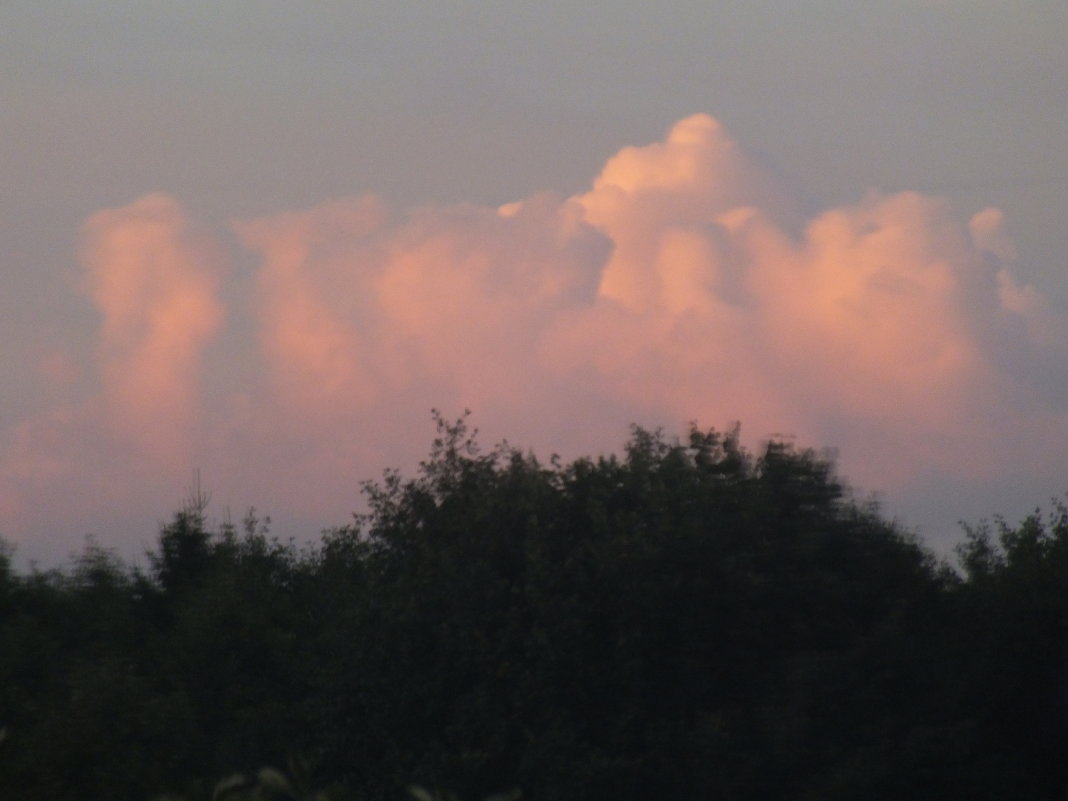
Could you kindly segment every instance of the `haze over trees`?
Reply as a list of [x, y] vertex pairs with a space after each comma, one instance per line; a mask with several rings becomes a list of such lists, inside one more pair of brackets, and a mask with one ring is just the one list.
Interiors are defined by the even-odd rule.
[[92, 541], [67, 569], [19, 575], [4, 550], [0, 563], [0, 797], [24, 800], [208, 798], [220, 778], [270, 765], [287, 774], [283, 782], [232, 779], [218, 797], [311, 797], [314, 789], [338, 799], [402, 799], [409, 784], [442, 789], [473, 799], [518, 788], [527, 799], [1061, 799], [1068, 781], [1068, 509], [1060, 503], [1013, 526], [1001, 521], [969, 528], [955, 564], [941, 562], [871, 506], [856, 503], [826, 457], [779, 441], [753, 454], [739, 444], [737, 431], [691, 430], [683, 442], [636, 427], [622, 455], [548, 464], [505, 444], [483, 451], [465, 422], [439, 420], [439, 436], [414, 478], [391, 472], [364, 486], [369, 510], [306, 549], [276, 538], [252, 511], [241, 524], [210, 525], [199, 492], [162, 529], [145, 565], [130, 565]]

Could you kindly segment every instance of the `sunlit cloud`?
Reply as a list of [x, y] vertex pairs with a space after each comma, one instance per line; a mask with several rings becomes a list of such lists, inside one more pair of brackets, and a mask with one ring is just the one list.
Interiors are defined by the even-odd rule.
[[[215, 411], [203, 407], [200, 391], [204, 350], [223, 325], [223, 307], [218, 297], [224, 259], [216, 238], [191, 222], [174, 199], [155, 193], [122, 207], [103, 210], [89, 217], [81, 230], [82, 287], [99, 314], [99, 329], [93, 334], [92, 363], [77, 364], [67, 352], [53, 352], [39, 362], [37, 374], [56, 401], [52, 407], [5, 427], [0, 434], [0, 534], [28, 543], [30, 554], [60, 557], [77, 545], [79, 537], [96, 529], [122, 529], [123, 509], [138, 515], [147, 499], [160, 497], [160, 484], [188, 475], [198, 439]], [[83, 398], [70, 399], [71, 393], [86, 372], [94, 375]]]
[[212, 240], [194, 229], [174, 200], [159, 194], [149, 195], [128, 206], [96, 213], [84, 225], [83, 259], [87, 267], [87, 290], [102, 316], [98, 355], [110, 420], [119, 435], [130, 437], [152, 452], [180, 456], [191, 435], [197, 409], [202, 351], [222, 324], [223, 310], [217, 297], [220, 255]]
[[[412, 465], [428, 441], [431, 406], [450, 414], [470, 407], [483, 430], [540, 452], [572, 456], [618, 447], [629, 423], [725, 427], [739, 420], [751, 444], [773, 434], [796, 435], [801, 443], [838, 448], [846, 476], [907, 506], [909, 494], [935, 473], [963, 481], [990, 481], [1010, 453], [1016, 470], [1046, 477], [1061, 468], [1068, 431], [1068, 328], [1065, 316], [1013, 275], [1014, 252], [1001, 212], [990, 208], [964, 220], [943, 200], [914, 193], [868, 194], [857, 202], [805, 217], [784, 189], [712, 117], [697, 115], [677, 123], [662, 142], [625, 149], [608, 160], [588, 191], [571, 197], [544, 193], [496, 208], [472, 204], [395, 209], [373, 196], [328, 201], [313, 208], [234, 222], [230, 230], [204, 234], [172, 199], [159, 194], [92, 216], [83, 232], [89, 294], [101, 314], [98, 367], [103, 389], [79, 406], [20, 423], [7, 431], [0, 500], [10, 522], [43, 498], [50, 469], [75, 484], [82, 479], [48, 461], [60, 452], [122, 442], [108, 473], [138, 481], [129, 452], [168, 466], [201, 467], [253, 496], [232, 501], [270, 506], [321, 526], [339, 524], [355, 503], [354, 485], [389, 465]], [[261, 373], [261, 383], [207, 400], [198, 390], [214, 340], [223, 329], [222, 287], [249, 298], [248, 313], [230, 324], [255, 331], [254, 350], [241, 355]], [[225, 271], [218, 242], [227, 237], [256, 262], [251, 277]], [[57, 382], [77, 368], [57, 358], [46, 370]], [[16, 481], [21, 464], [41, 481]]]

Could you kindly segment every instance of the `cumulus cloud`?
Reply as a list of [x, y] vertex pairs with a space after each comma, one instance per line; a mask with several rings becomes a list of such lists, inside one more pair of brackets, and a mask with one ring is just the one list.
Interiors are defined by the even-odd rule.
[[158, 194], [145, 197], [128, 206], [95, 213], [83, 228], [83, 259], [87, 269], [87, 290], [102, 316], [99, 347], [99, 364], [111, 420], [117, 431], [158, 454], [182, 453], [196, 416], [202, 351], [221, 326], [224, 311], [217, 297], [220, 253], [210, 237], [195, 230], [173, 198]]
[[[1030, 391], [1007, 378], [1019, 359], [1042, 362], [1042, 353], [1063, 353], [1064, 320], [1011, 277], [1012, 250], [998, 212], [991, 209], [963, 222], [944, 201], [916, 194], [872, 195], [803, 221], [788, 196], [711, 117], [700, 115], [679, 122], [661, 143], [625, 149], [608, 161], [589, 192], [568, 199], [545, 195], [493, 209], [469, 206], [425, 209], [393, 216], [369, 199], [238, 226], [246, 242], [261, 252], [267, 299], [263, 321], [269, 362], [317, 395], [316, 409], [360, 408], [416, 385], [425, 397], [467, 404], [491, 420], [507, 418], [514, 430], [536, 442], [549, 436], [544, 420], [579, 433], [601, 417], [600, 409], [660, 420], [742, 421], [758, 435], [789, 431], [807, 440], [839, 445], [865, 481], [905, 481], [918, 464], [980, 471], [998, 450], [974, 435]], [[1018, 421], [1030, 431], [1034, 417]]]
[[[795, 434], [801, 442], [838, 447], [846, 476], [899, 500], [907, 514], [909, 491], [929, 491], [931, 475], [952, 476], [958, 482], [993, 481], [1008, 452], [1046, 480], [1060, 470], [1068, 437], [1067, 383], [1068, 329], [1064, 315], [1012, 274], [1014, 254], [1000, 211], [989, 209], [963, 221], [945, 201], [913, 193], [876, 194], [805, 219], [786, 191], [711, 117], [698, 115], [676, 123], [662, 142], [625, 149], [608, 160], [588, 191], [572, 197], [544, 193], [496, 208], [471, 204], [395, 210], [373, 196], [328, 201], [317, 207], [232, 223], [231, 234], [257, 264], [250, 283], [235, 290], [249, 297], [256, 347], [241, 358], [260, 367], [263, 383], [205, 406], [197, 391], [203, 355], [222, 325], [219, 246], [190, 223], [176, 202], [160, 194], [92, 216], [83, 231], [90, 292], [102, 315], [99, 367], [104, 390], [92, 400], [113, 436], [132, 438], [146, 453], [175, 455], [192, 438], [212, 443], [201, 459], [223, 476], [240, 475], [249, 500], [295, 510], [325, 526], [343, 521], [358, 480], [421, 456], [428, 436], [428, 409], [471, 410], [487, 433], [567, 457], [617, 446], [629, 423], [726, 426], [739, 419], [753, 441], [775, 433]], [[19, 438], [18, 457], [29, 465], [35, 442], [32, 425]], [[25, 500], [8, 485], [0, 500], [11, 509]]]
[[[98, 211], [85, 222], [81, 232], [82, 287], [99, 314], [99, 329], [88, 337], [94, 341], [93, 362], [80, 365], [65, 351], [50, 352], [38, 365], [38, 376], [54, 404], [0, 432], [0, 534], [25, 542], [27, 555], [54, 560], [76, 546], [81, 536], [92, 531], [124, 531], [121, 515], [144, 510], [144, 503], [170, 503], [180, 492], [180, 482], [189, 475], [194, 445], [213, 411], [203, 408], [199, 392], [203, 352], [223, 324], [223, 308], [218, 296], [224, 258], [216, 237], [192, 224], [175, 200], [155, 193], [122, 207]], [[92, 373], [87, 396], [70, 398], [83, 373]]]

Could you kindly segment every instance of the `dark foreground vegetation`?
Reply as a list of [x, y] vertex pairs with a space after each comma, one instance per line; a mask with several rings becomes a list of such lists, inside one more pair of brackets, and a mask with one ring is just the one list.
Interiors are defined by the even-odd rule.
[[66, 570], [18, 575], [0, 558], [0, 798], [18, 801], [277, 798], [402, 799], [414, 783], [428, 800], [441, 787], [467, 800], [516, 789], [535, 801], [694, 799], [910, 799], [1064, 799], [1068, 769], [1068, 514], [1063, 504], [1012, 527], [1000, 522], [969, 531], [955, 567], [942, 564], [877, 512], [851, 502], [827, 460], [779, 442], [755, 456], [740, 448], [735, 435], [693, 430], [682, 444], [636, 429], [622, 457], [547, 464], [504, 446], [480, 453], [463, 422], [439, 424], [440, 436], [416, 478], [391, 473], [366, 488], [370, 512], [304, 550], [274, 539], [253, 514], [242, 525], [209, 527], [199, 492], [162, 528], [157, 547], [138, 568], [91, 544]]

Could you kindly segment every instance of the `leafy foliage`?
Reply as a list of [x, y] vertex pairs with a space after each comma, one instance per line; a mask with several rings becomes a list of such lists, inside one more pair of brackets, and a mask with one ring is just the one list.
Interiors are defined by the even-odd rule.
[[677, 796], [717, 799], [1062, 798], [1068, 781], [1061, 757], [1068, 743], [1068, 516], [1064, 504], [1013, 527], [1001, 521], [969, 529], [956, 573], [870, 507], [855, 503], [827, 457], [777, 441], [752, 454], [739, 444], [738, 431], [691, 430], [682, 442], [636, 427], [622, 454], [548, 464], [505, 444], [484, 451], [466, 421], [438, 417], [438, 437], [414, 478], [391, 472], [364, 487], [369, 511], [325, 535], [319, 547], [300, 550], [271, 536], [268, 523], [251, 511], [241, 525], [208, 526], [200, 488], [163, 528], [144, 571], [91, 542], [68, 570], [15, 575], [6, 549], [0, 555], [0, 798], [398, 799], [409, 786], [417, 797], [509, 797], [630, 800]]

